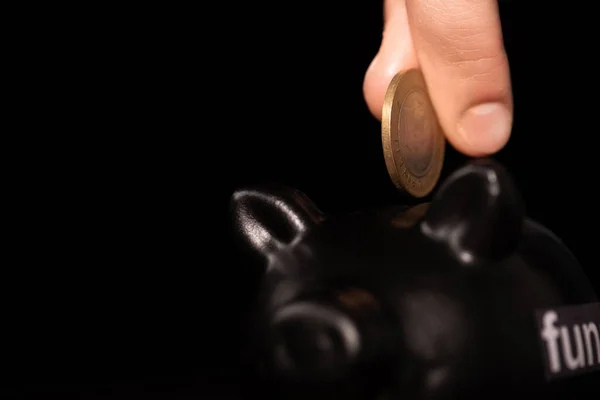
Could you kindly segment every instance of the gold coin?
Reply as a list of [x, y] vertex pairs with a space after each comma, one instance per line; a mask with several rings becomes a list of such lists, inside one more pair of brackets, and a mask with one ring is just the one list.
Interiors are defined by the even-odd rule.
[[417, 68], [396, 75], [392, 80], [386, 92], [382, 114], [382, 138], [385, 161], [390, 176], [396, 187], [418, 198], [426, 196], [432, 191], [439, 179], [442, 169], [445, 150], [445, 138], [430, 100], [422, 73]]

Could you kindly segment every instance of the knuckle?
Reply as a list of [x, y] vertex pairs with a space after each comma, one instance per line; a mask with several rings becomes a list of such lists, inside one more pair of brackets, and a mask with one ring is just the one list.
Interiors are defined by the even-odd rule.
[[420, 0], [422, 9], [419, 13], [418, 29], [431, 52], [436, 53], [443, 63], [449, 66], [484, 74], [490, 71], [503, 66], [506, 60], [501, 30], [498, 15], [489, 8], [490, 1], [476, 0]]
[[505, 58], [502, 52], [491, 52], [487, 50], [479, 49], [471, 51], [455, 51], [447, 53], [444, 58], [448, 66], [463, 70], [471, 75], [492, 73], [500, 69], [505, 66]]
[[439, 44], [438, 50], [444, 64], [451, 68], [455, 68], [465, 73], [470, 76], [483, 76], [491, 74], [506, 67], [507, 63], [506, 56], [501, 39], [491, 38], [487, 32], [482, 32], [477, 34], [461, 32], [455, 35], [448, 34]]

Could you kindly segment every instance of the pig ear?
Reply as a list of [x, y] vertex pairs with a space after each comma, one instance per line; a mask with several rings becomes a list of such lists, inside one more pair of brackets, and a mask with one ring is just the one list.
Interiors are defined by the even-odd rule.
[[252, 249], [266, 255], [283, 247], [302, 236], [309, 229], [323, 220], [324, 216], [311, 200], [299, 191], [284, 187], [263, 187], [238, 190], [233, 194], [231, 204], [234, 228], [247, 245]]
[[460, 263], [467, 265], [483, 261], [497, 261], [509, 256], [515, 249], [521, 237], [524, 220], [524, 212], [522, 200], [506, 170], [498, 163], [490, 159], [481, 159], [472, 162], [454, 173], [446, 180], [434, 197], [430, 208], [421, 225], [422, 231], [434, 239], [445, 243]]

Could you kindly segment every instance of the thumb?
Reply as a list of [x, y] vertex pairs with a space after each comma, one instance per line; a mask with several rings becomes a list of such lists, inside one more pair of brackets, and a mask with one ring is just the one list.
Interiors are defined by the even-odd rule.
[[417, 67], [416, 55], [414, 49], [407, 17], [405, 0], [386, 0], [384, 10], [385, 23], [381, 46], [365, 75], [363, 87], [364, 96], [370, 111], [377, 119], [381, 119], [382, 108], [386, 91], [392, 79], [398, 72]]
[[448, 139], [456, 149], [470, 156], [488, 155], [499, 150], [508, 142], [512, 125], [512, 97], [508, 61], [504, 49], [497, 0], [407, 0], [407, 13], [418, 61], [425, 78], [431, 99], [443, 129]]

